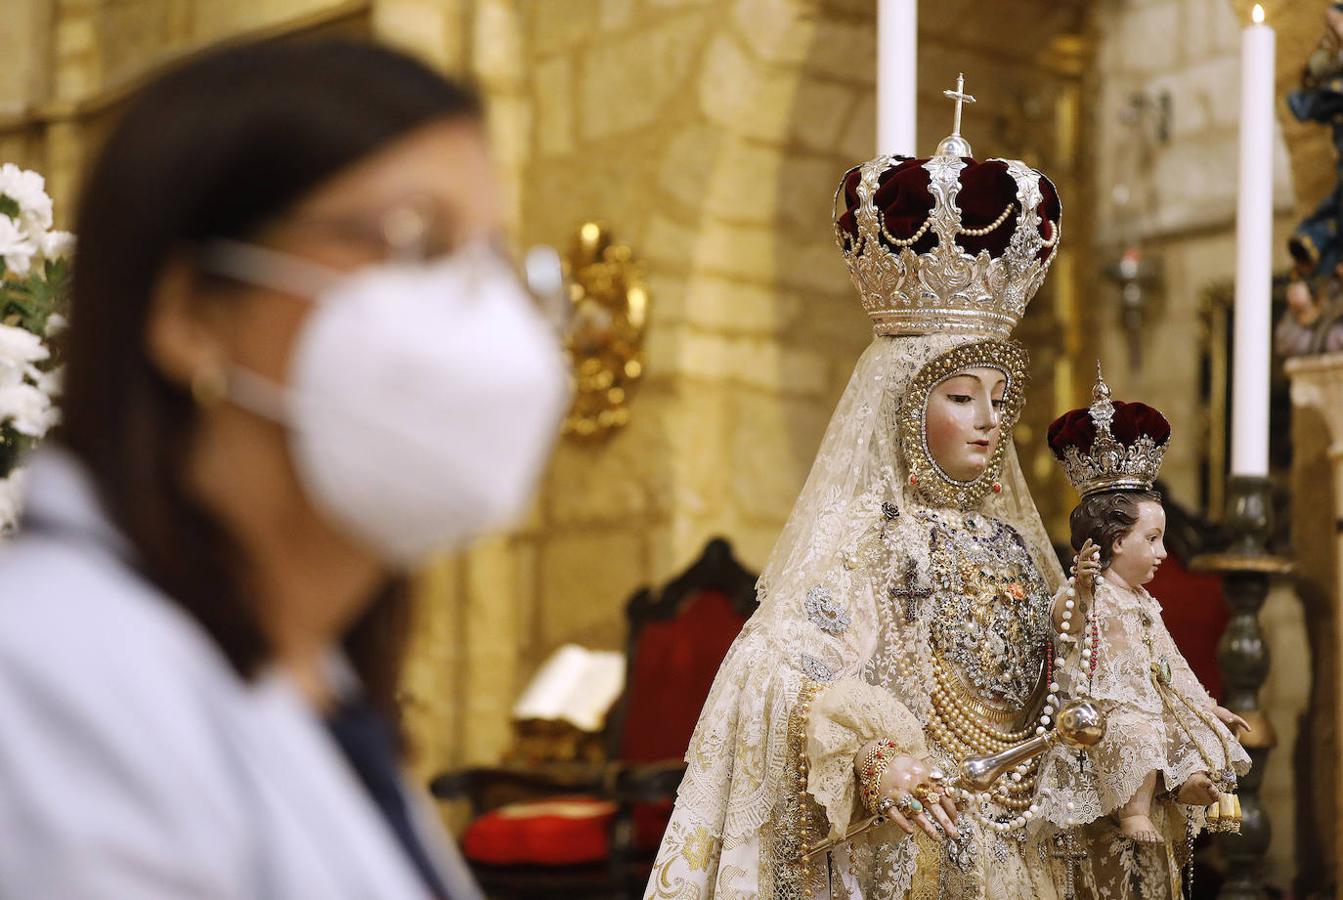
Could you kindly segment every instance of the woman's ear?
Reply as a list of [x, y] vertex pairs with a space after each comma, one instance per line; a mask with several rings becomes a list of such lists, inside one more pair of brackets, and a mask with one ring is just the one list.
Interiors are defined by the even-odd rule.
[[153, 367], [169, 381], [185, 389], [190, 389], [202, 372], [219, 369], [226, 358], [224, 342], [218, 328], [205, 313], [199, 292], [196, 272], [185, 258], [180, 256], [168, 261], [154, 285], [145, 328], [146, 353]]

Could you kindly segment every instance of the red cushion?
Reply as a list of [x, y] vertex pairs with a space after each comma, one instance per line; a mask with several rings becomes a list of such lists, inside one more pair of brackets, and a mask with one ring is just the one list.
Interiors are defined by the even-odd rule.
[[541, 801], [512, 804], [483, 815], [469, 826], [463, 838], [463, 851], [471, 861], [496, 865], [567, 865], [601, 862], [609, 856], [609, 828], [615, 812], [614, 804], [591, 797], [570, 796]]

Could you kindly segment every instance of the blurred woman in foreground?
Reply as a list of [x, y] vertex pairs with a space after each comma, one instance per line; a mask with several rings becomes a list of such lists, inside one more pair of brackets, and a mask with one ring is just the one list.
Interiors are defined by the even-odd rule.
[[91, 169], [80, 208], [62, 433], [31, 460], [25, 522], [0, 559], [0, 897], [473, 898], [479, 893], [420, 798], [401, 781], [391, 699], [404, 619], [404, 573], [427, 556], [508, 520], [527, 499], [560, 421], [566, 384], [557, 343], [499, 250], [500, 207], [475, 96], [405, 57], [369, 45], [318, 43], [237, 46], [199, 58], [150, 84], [133, 100]]

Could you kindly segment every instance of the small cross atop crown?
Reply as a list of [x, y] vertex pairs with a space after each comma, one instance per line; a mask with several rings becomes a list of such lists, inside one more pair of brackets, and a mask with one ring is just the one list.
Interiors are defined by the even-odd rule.
[[975, 103], [977, 98], [964, 92], [964, 73], [958, 73], [956, 90], [947, 90], [943, 92], [944, 96], [954, 101], [955, 105], [954, 114], [953, 133], [938, 144], [937, 155], [965, 157], [973, 156], [970, 144], [960, 135], [963, 107], [965, 103]]

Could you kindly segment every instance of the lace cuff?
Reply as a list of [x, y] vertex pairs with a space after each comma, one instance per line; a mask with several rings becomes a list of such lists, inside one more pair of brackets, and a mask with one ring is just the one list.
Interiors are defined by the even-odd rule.
[[807, 727], [808, 791], [827, 813], [832, 835], [844, 834], [853, 819], [867, 815], [860, 802], [854, 772], [855, 755], [869, 742], [878, 739], [890, 739], [897, 744], [898, 753], [921, 758], [928, 753], [921, 725], [912, 713], [886, 691], [856, 678], [847, 678], [835, 682], [822, 690], [813, 701]]

